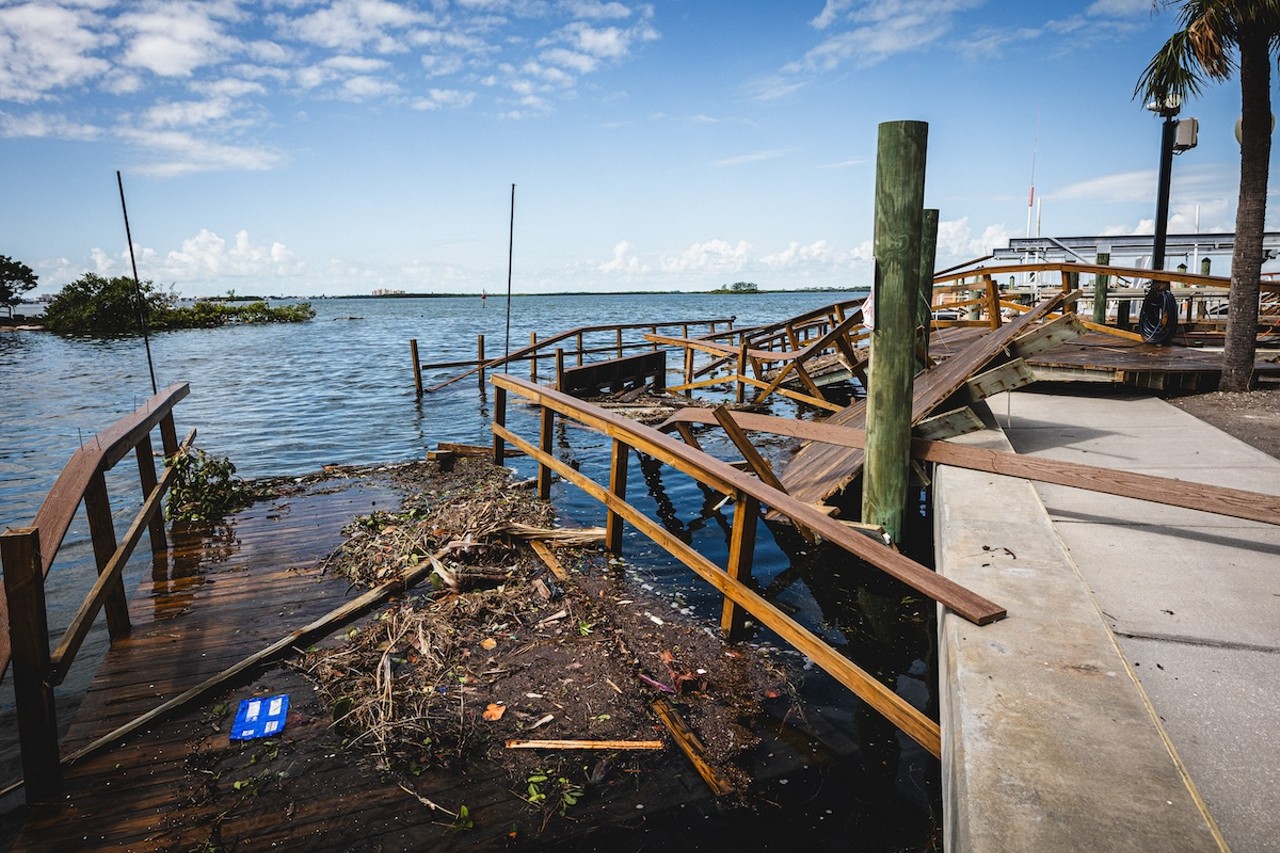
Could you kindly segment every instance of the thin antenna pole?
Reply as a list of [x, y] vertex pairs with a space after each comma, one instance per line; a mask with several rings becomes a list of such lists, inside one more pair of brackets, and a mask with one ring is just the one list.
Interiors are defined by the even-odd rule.
[[513, 246], [514, 228], [515, 196], [516, 185], [514, 182], [511, 187], [511, 194], [509, 240], [508, 272], [506, 310], [505, 350], [504, 356], [509, 359], [510, 353], [510, 319], [511, 313], [512, 279]]
[[158, 393], [158, 389], [150, 345], [148, 330], [146, 323], [144, 303], [137, 271], [136, 262], [127, 211], [121, 174], [118, 169], [116, 172], [119, 191], [135, 287], [135, 304], [139, 325], [143, 335], [153, 395]]
[[1033, 152], [1031, 164], [1031, 172], [1027, 216], [1026, 235], [1029, 239], [1031, 235], [1031, 228], [1032, 212], [1035, 200], [1035, 182], [1036, 164], [1038, 149], [1038, 136], [1040, 116], [1040, 108], [1037, 109], [1033, 140]]

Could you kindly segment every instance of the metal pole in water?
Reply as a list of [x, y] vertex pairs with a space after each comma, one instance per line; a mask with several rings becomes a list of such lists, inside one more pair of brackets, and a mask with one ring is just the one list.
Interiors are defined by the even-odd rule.
[[512, 271], [513, 249], [514, 223], [515, 197], [516, 184], [514, 182], [511, 187], [508, 270], [506, 310], [506, 328], [504, 357], [510, 358], [510, 322], [512, 287]]
[[136, 266], [136, 262], [127, 211], [121, 173], [117, 169], [116, 174], [127, 238], [135, 287], [136, 307], [140, 328], [143, 336], [153, 395], [158, 393], [158, 389], [149, 342], [149, 336], [145, 316], [145, 309]]

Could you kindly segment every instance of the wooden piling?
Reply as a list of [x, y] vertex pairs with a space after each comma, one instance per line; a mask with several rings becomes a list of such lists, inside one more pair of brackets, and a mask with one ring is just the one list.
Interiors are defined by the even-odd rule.
[[28, 802], [50, 802], [60, 794], [61, 780], [55, 701], [49, 677], [50, 663], [46, 607], [38, 528], [13, 528], [0, 535], [0, 562], [3, 566], [3, 581], [8, 605], [15, 701], [24, 780]]
[[747, 358], [748, 344], [745, 334], [741, 336], [737, 356], [737, 380], [735, 397], [737, 404], [742, 404], [745, 399], [745, 394], [746, 364]]
[[561, 390], [564, 384], [565, 356], [563, 348], [557, 347], [555, 350], [555, 386], [556, 390]]
[[[1092, 321], [1097, 324], [1106, 324], [1106, 309], [1110, 276], [1103, 274], [1095, 274], [1095, 280], [1093, 300]], [[1110, 265], [1110, 252], [1098, 252], [1095, 259], [1095, 263], [1100, 266]]]
[[921, 238], [928, 124], [917, 120], [880, 123], [878, 136], [873, 245], [876, 318], [870, 345], [871, 380], [867, 403], [867, 440], [861, 521], [881, 526], [895, 542], [900, 540], [910, 472], [910, 438], [915, 336], [916, 304], [920, 294]]
[[[538, 380], [538, 355], [535, 349], [530, 354], [530, 381], [536, 383]], [[536, 331], [530, 331], [530, 348], [536, 347], [537, 341], [537, 335]]]
[[506, 389], [500, 385], [495, 385], [493, 424], [492, 459], [494, 465], [501, 466], [505, 465], [506, 451], [505, 442], [501, 435], [505, 429], [506, 415]]
[[416, 396], [419, 400], [423, 395], [423, 386], [417, 339], [410, 339], [410, 345], [412, 366], [414, 378]]
[[485, 358], [485, 336], [481, 334], [477, 336], [477, 358], [479, 366], [477, 372], [479, 389], [483, 392], [485, 384], [485, 370], [484, 366]]
[[933, 278], [936, 261], [937, 234], [939, 222], [939, 209], [925, 209], [922, 213], [920, 268], [920, 300], [918, 306], [917, 325], [919, 329], [917, 347], [920, 353], [927, 359], [931, 332], [933, 288]]
[[[555, 411], [543, 405], [540, 409], [540, 422], [539, 445], [541, 451], [549, 456], [552, 454], [555, 422]], [[549, 467], [543, 463], [539, 462], [536, 481], [538, 497], [544, 500], [550, 500], [553, 473]]]
[[[612, 444], [610, 471], [610, 493], [620, 501], [625, 501], [627, 485], [627, 468], [630, 448], [627, 444], [615, 439]], [[607, 551], [615, 556], [620, 556], [622, 552], [623, 517], [611, 507], [607, 511], [605, 545]]]

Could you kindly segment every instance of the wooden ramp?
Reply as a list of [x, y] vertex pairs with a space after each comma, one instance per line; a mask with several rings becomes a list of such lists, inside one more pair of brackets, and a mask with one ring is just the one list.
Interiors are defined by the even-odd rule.
[[[997, 329], [984, 334], [938, 365], [917, 375], [913, 395], [912, 424], [919, 423], [962, 388], [970, 379], [1003, 354], [1018, 337], [1029, 332], [1033, 326], [1059, 307], [1067, 294], [1058, 294]], [[861, 449], [813, 442], [803, 446], [778, 477], [788, 494], [806, 503], [821, 504], [848, 485], [861, 471], [864, 455]], [[859, 401], [826, 419], [827, 424], [866, 429], [866, 400]]]

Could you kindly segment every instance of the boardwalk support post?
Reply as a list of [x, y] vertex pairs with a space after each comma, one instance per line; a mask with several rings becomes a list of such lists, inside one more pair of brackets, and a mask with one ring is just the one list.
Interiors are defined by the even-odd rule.
[[3, 580], [8, 604], [14, 687], [23, 771], [28, 800], [34, 803], [52, 801], [61, 791], [61, 776], [54, 696], [49, 674], [51, 668], [46, 607], [38, 527], [12, 529], [0, 535], [0, 562], [3, 566]]
[[914, 344], [921, 263], [921, 236], [928, 124], [920, 121], [899, 121], [879, 124], [874, 217], [875, 317], [871, 340], [871, 378], [867, 403], [867, 440], [861, 521], [882, 527], [895, 542], [900, 541], [910, 472], [912, 387], [915, 368]]
[[[1110, 275], [1095, 274], [1092, 315], [1092, 322], [1102, 325], [1106, 323], [1106, 310]], [[1097, 252], [1095, 262], [1099, 266], [1110, 265], [1110, 252]]]
[[409, 344], [410, 344], [411, 356], [415, 387], [416, 398], [420, 400], [423, 395], [423, 387], [421, 369], [417, 339], [410, 339]]
[[918, 350], [927, 364], [932, 318], [933, 278], [936, 260], [937, 235], [939, 222], [939, 209], [924, 209], [922, 223], [919, 283], [921, 296], [918, 306], [918, 315], [917, 324], [920, 330], [917, 344]]
[[[610, 471], [610, 493], [621, 501], [625, 501], [627, 485], [627, 471], [630, 446], [615, 438], [612, 444]], [[605, 544], [607, 552], [615, 556], [620, 556], [622, 551], [623, 517], [611, 508], [607, 511]]]

